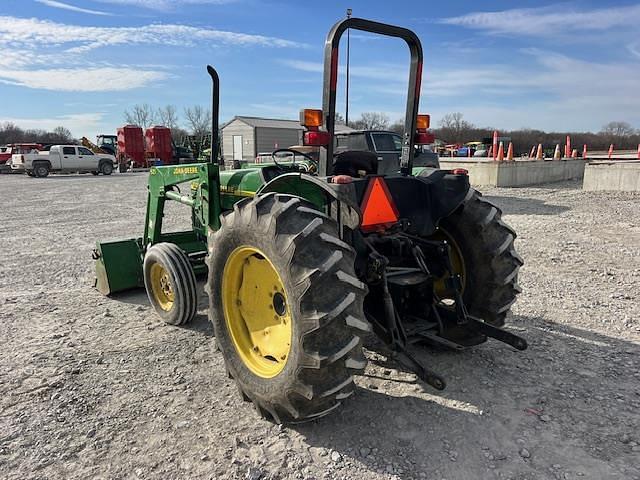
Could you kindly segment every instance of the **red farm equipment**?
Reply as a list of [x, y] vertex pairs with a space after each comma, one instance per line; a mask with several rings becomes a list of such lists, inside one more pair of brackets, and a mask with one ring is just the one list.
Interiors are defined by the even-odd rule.
[[145, 155], [145, 143], [142, 128], [135, 125], [126, 125], [117, 129], [117, 153], [116, 157], [118, 161], [119, 171], [124, 173], [130, 164], [134, 168], [141, 168], [147, 166]]
[[171, 131], [168, 127], [162, 126], [152, 126], [154, 127], [147, 128], [145, 132], [146, 156], [148, 161], [153, 163], [153, 159], [160, 160], [161, 164], [166, 165], [175, 163], [174, 158]]

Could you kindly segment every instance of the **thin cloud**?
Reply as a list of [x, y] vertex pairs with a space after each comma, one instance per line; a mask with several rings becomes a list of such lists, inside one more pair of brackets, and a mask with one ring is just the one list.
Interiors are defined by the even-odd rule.
[[[380, 63], [375, 65], [363, 66], [350, 64], [350, 76], [381, 80], [387, 80], [396, 81], [408, 78], [408, 67], [403, 65]], [[278, 62], [282, 64], [297, 70], [312, 73], [323, 73], [324, 67], [322, 63], [306, 61], [283, 59]], [[340, 75], [346, 75], [346, 65], [340, 65], [338, 69]]]
[[200, 4], [209, 5], [220, 5], [234, 2], [237, 0], [96, 0], [105, 3], [122, 5], [161, 11], [171, 11], [185, 5], [196, 5]]
[[174, 24], [154, 24], [137, 27], [96, 27], [65, 24], [33, 18], [20, 18], [0, 15], [0, 44], [12, 43], [32, 46], [47, 45], [60, 45], [75, 43], [81, 45], [67, 49], [71, 52], [85, 52], [95, 48], [119, 45], [146, 44], [177, 46], [193, 46], [202, 41], [211, 41], [242, 46], [255, 46], [300, 48], [306, 46], [300, 43], [275, 37], [233, 32]]
[[179, 47], [191, 47], [204, 43], [214, 43], [237, 46], [256, 46], [282, 48], [306, 48], [303, 44], [279, 38], [173, 24], [154, 24], [137, 27], [95, 27], [58, 23], [46, 20], [0, 16], [0, 55], [3, 60], [3, 67], [0, 71], [0, 82], [29, 88], [62, 91], [94, 92], [101, 91], [119, 91], [140, 88], [169, 77], [166, 66], [111, 65], [86, 54], [98, 48], [125, 45], [159, 45]]
[[321, 73], [323, 72], [323, 64], [318, 62], [303, 61], [299, 60], [294, 60], [284, 59], [279, 62], [284, 65], [304, 72]]
[[545, 36], [559, 32], [577, 31], [584, 32], [600, 31], [623, 27], [630, 28], [636, 28], [640, 21], [640, 5], [602, 8], [589, 10], [579, 10], [567, 4], [559, 4], [545, 7], [515, 9], [493, 12], [475, 12], [459, 16], [440, 19], [437, 23], [460, 26], [496, 34], [508, 34], [538, 36]]
[[374, 41], [380, 40], [384, 38], [384, 37], [380, 35], [368, 34], [354, 33], [350, 33], [350, 38], [353, 39], [365, 42]]
[[[585, 61], [551, 51], [529, 48], [517, 52], [531, 58], [530, 68], [524, 71], [505, 64], [493, 64], [489, 66], [469, 66], [454, 68], [426, 68], [423, 75], [421, 100], [432, 113], [435, 105], [441, 105], [442, 112], [461, 111], [472, 121], [480, 125], [513, 126], [524, 125], [545, 129], [555, 128], [564, 129], [581, 128], [586, 130], [596, 128], [613, 119], [620, 119], [640, 124], [640, 98], [637, 94], [640, 62], [605, 63]], [[374, 65], [360, 68], [352, 65], [351, 72], [365, 80], [366, 90], [373, 95], [395, 97], [406, 97], [408, 77], [406, 66]], [[281, 60], [288, 67], [319, 76], [322, 71], [322, 63], [293, 60]], [[508, 115], [491, 119], [488, 112], [508, 112]], [[574, 125], [564, 125], [570, 118]], [[515, 109], [508, 104], [519, 105]]]
[[163, 72], [118, 68], [80, 68], [78, 69], [13, 70], [7, 69], [0, 70], [0, 82], [36, 89], [60, 91], [87, 92], [123, 91], [142, 87], [150, 83], [167, 78], [167, 74]]
[[106, 16], [111, 16], [112, 14], [107, 12], [95, 10], [87, 9], [54, 0], [34, 0], [38, 3], [54, 8], [62, 9], [75, 12], [95, 15]]

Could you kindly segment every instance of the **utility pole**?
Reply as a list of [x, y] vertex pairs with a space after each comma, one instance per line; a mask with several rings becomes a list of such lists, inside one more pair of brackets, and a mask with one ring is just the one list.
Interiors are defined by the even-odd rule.
[[[350, 54], [350, 29], [347, 29], [347, 42], [346, 65], [346, 80], [345, 111], [345, 124], [349, 124], [349, 64], [350, 62], [349, 58]], [[351, 18], [352, 12], [352, 8], [347, 8], [346, 12], [347, 18]]]

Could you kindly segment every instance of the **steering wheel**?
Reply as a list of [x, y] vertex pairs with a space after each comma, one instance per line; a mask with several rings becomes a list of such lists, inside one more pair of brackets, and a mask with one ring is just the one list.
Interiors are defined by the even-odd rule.
[[284, 170], [287, 168], [282, 164], [278, 163], [276, 158], [277, 154], [284, 153], [288, 153], [292, 155], [292, 163], [286, 167], [295, 167], [296, 165], [295, 161], [296, 155], [302, 156], [311, 163], [313, 170], [310, 168], [308, 173], [312, 173], [318, 170], [318, 162], [309, 155], [294, 149], [288, 148], [281, 148], [273, 151], [271, 155], [273, 162], [276, 166], [282, 170]]

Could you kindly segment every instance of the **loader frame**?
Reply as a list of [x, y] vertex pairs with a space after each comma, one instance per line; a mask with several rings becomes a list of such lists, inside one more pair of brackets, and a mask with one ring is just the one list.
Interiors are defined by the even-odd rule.
[[[166, 242], [178, 245], [187, 255], [195, 274], [207, 273], [204, 261], [207, 250], [207, 241], [209, 229], [217, 230], [220, 226], [221, 202], [220, 193], [219, 160], [218, 116], [220, 83], [218, 73], [209, 65], [207, 69], [212, 81], [212, 132], [213, 136], [211, 158], [209, 162], [167, 166], [152, 167], [149, 172], [147, 203], [143, 237], [113, 242], [98, 242], [93, 254], [96, 264], [96, 278], [95, 287], [105, 295], [144, 286], [142, 270], [143, 259], [148, 247], [157, 243]], [[172, 232], [163, 232], [163, 221], [165, 204], [167, 200], [178, 202], [191, 208], [192, 230]], [[189, 183], [190, 190], [188, 194], [181, 192], [179, 185]]]

